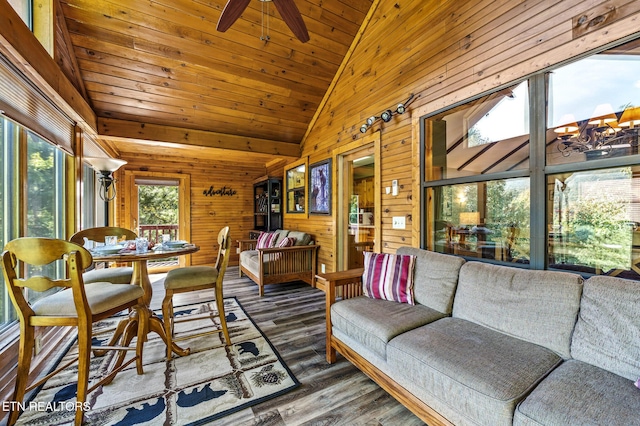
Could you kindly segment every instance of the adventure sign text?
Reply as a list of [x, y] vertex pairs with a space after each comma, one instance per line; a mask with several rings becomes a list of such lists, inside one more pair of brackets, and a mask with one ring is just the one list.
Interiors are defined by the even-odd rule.
[[202, 195], [208, 196], [212, 196], [212, 197], [217, 195], [222, 196], [231, 196], [236, 195], [237, 191], [231, 188], [227, 188], [226, 186], [222, 186], [224, 187], [215, 190], [213, 184], [208, 190], [204, 190]]

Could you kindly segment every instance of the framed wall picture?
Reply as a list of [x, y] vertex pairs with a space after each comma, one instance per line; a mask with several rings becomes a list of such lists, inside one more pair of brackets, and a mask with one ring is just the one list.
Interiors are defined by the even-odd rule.
[[308, 159], [306, 157], [288, 165], [284, 168], [285, 182], [285, 191], [284, 198], [285, 206], [284, 213], [285, 217], [294, 217], [299, 218], [303, 216], [306, 217], [308, 212], [307, 207]]
[[308, 192], [309, 196], [309, 213], [316, 214], [331, 214], [331, 175], [332, 171], [331, 164], [331, 160], [330, 158], [323, 161], [310, 165], [309, 170], [309, 188]]

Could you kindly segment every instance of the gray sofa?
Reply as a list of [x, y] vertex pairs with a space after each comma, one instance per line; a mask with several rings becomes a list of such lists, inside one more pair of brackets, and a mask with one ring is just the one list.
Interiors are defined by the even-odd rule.
[[416, 306], [360, 296], [362, 285], [357, 272], [350, 276], [344, 274], [325, 289], [327, 296], [327, 361], [336, 362], [336, 349], [428, 424], [485, 425], [563, 425], [578, 424], [625, 425], [640, 424], [640, 390], [633, 385], [640, 376], [640, 282], [596, 275], [583, 282], [581, 275], [565, 272], [531, 270], [467, 261], [461, 258], [403, 246], [397, 253], [417, 255], [414, 285]]

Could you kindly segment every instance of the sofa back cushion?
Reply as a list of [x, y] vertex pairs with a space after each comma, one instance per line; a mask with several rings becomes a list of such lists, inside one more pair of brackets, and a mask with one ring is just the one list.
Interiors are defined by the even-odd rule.
[[397, 250], [397, 254], [404, 255], [412, 255], [416, 256], [416, 260], [414, 270], [414, 300], [416, 304], [421, 304], [449, 316], [452, 312], [453, 300], [458, 280], [458, 274], [461, 267], [465, 262], [463, 258], [434, 252], [412, 247], [401, 247]]
[[286, 236], [296, 239], [295, 244], [297, 246], [309, 245], [309, 244], [311, 240], [311, 235], [307, 233], [298, 231], [289, 231], [288, 235]]
[[640, 282], [607, 276], [594, 276], [585, 281], [580, 308], [580, 312], [572, 340], [571, 353], [573, 358], [604, 369], [634, 381], [640, 377]]
[[273, 247], [278, 247], [278, 246], [282, 241], [284, 238], [288, 236], [289, 232], [290, 231], [286, 230], [279, 229], [273, 232], [276, 234], [276, 239], [274, 243]]
[[453, 316], [464, 319], [524, 340], [546, 347], [566, 359], [570, 358], [571, 335], [577, 319], [583, 283], [581, 275], [564, 272], [522, 269], [476, 262], [467, 262], [461, 269], [453, 309]]

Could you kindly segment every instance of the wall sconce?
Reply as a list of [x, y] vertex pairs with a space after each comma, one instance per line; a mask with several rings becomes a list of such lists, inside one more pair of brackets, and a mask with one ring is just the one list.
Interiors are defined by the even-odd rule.
[[102, 200], [106, 201], [110, 201], [114, 199], [116, 195], [116, 189], [114, 185], [115, 181], [112, 174], [127, 162], [123, 160], [105, 157], [84, 157], [84, 159], [96, 172], [100, 184], [99, 195]]
[[395, 111], [388, 109], [384, 111], [378, 116], [373, 116], [369, 117], [366, 121], [360, 128], [360, 133], [366, 133], [369, 128], [376, 122], [381, 119], [384, 122], [389, 122], [394, 115], [401, 114], [405, 113], [409, 104], [414, 100], [414, 94], [411, 94], [408, 99], [404, 102], [397, 105]]

